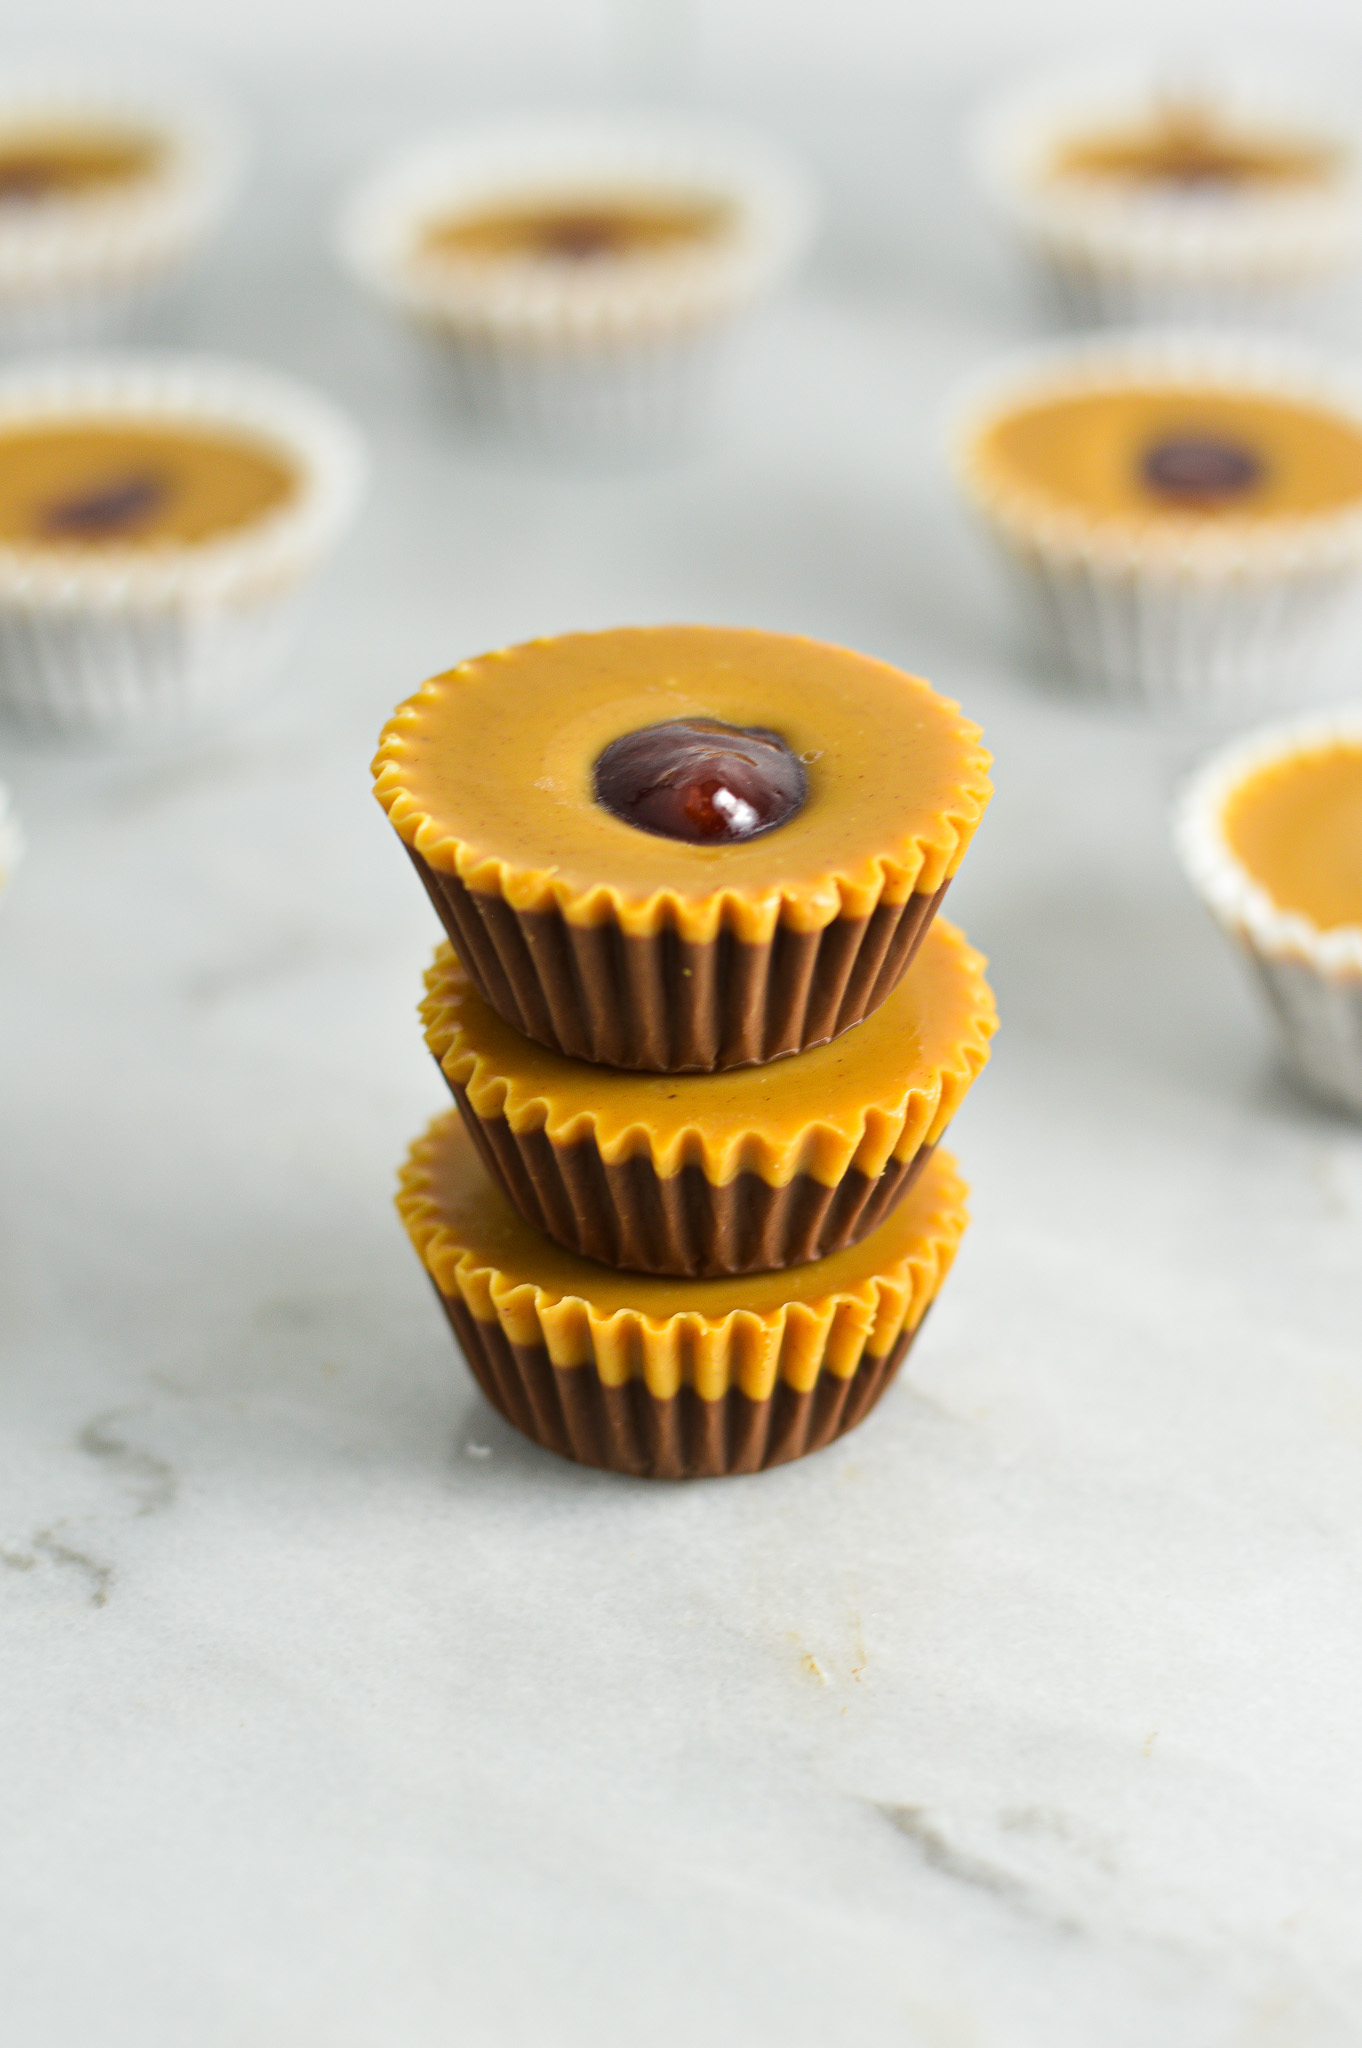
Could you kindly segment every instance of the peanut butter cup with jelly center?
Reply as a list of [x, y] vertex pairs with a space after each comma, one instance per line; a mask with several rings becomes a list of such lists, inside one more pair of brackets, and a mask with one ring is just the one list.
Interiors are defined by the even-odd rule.
[[[703, 1071], [762, 1061], [826, 1041], [870, 1013], [897, 983], [966, 849], [990, 792], [979, 732], [923, 680], [851, 651], [789, 636], [716, 628], [670, 626], [565, 636], [489, 654], [433, 679], [389, 721], [375, 766], [377, 794], [418, 868], [462, 962], [486, 1001], [521, 1032], [571, 1057], [654, 1071]], [[755, 809], [762, 829], [696, 838], [639, 826], [601, 802], [597, 774], [619, 744], [667, 727], [701, 745], [763, 758], [758, 784], [725, 783], [729, 827]], [[777, 756], [783, 781], [776, 812], [763, 813]], [[719, 819], [724, 808], [690, 779], [689, 793]], [[656, 799], [684, 812], [688, 796]]]
[[1027, 494], [1039, 503], [1099, 520], [1121, 521], [1302, 518], [1362, 507], [1362, 423], [1321, 402], [1223, 385], [1113, 383], [1108, 387], [1036, 396], [1010, 407], [981, 432], [975, 451], [976, 462], [996, 488]]
[[1051, 163], [1052, 177], [1183, 192], [1279, 191], [1324, 186], [1340, 175], [1345, 165], [1342, 151], [1332, 143], [1226, 120], [1208, 106], [1170, 101], [1153, 110], [1144, 121], [1073, 136], [1056, 150]]
[[150, 176], [161, 166], [165, 146], [155, 137], [132, 129], [52, 123], [7, 127], [0, 124], [0, 214], [52, 201], [97, 197], [117, 192]]
[[260, 439], [205, 428], [83, 418], [0, 426], [0, 546], [97, 548], [101, 546], [192, 545], [232, 533], [282, 507], [299, 489], [293, 466]]
[[730, 229], [734, 209], [725, 201], [700, 197], [629, 195], [585, 190], [579, 194], [496, 202], [428, 222], [421, 237], [419, 252], [425, 259], [487, 263], [527, 260], [586, 267], [670, 255], [703, 245]]

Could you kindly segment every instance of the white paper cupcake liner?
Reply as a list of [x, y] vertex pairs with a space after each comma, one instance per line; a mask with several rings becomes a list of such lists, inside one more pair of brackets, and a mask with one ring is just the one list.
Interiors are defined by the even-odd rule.
[[1211, 719], [1235, 718], [1309, 696], [1344, 602], [1362, 583], [1362, 507], [1307, 517], [1221, 517], [1190, 530], [1185, 520], [1152, 516], [1145, 522], [1093, 518], [996, 476], [980, 458], [981, 437], [1014, 406], [1087, 389], [1201, 385], [1322, 403], [1362, 423], [1362, 374], [1303, 347], [1263, 337], [1209, 331], [1138, 331], [1052, 345], [1022, 354], [977, 380], [957, 399], [949, 431], [949, 458], [958, 485], [1013, 565], [1033, 622], [1039, 626], [1051, 657], [1083, 687]]
[[283, 505], [246, 527], [202, 543], [80, 549], [0, 545], [0, 710], [32, 726], [70, 733], [110, 733], [218, 714], [260, 683], [287, 645], [301, 588], [350, 526], [363, 490], [365, 459], [359, 435], [328, 400], [272, 372], [207, 358], [132, 356], [58, 362], [0, 374], [0, 430], [11, 421], [132, 419], [152, 423], [240, 430], [276, 450], [298, 474], [298, 489]]
[[[1356, 115], [1319, 84], [1293, 79], [1267, 60], [1219, 59], [1201, 75], [1173, 72], [1155, 59], [1132, 57], [1022, 80], [996, 97], [975, 121], [973, 152], [978, 177], [996, 212], [1035, 259], [1069, 320], [1124, 324], [1146, 321], [1291, 324], [1321, 288], [1355, 270], [1362, 259], [1362, 140]], [[1047, 176], [1055, 150], [1069, 140], [1144, 120], [1173, 98], [1192, 101], [1244, 129], [1328, 144], [1340, 153], [1340, 175], [1319, 189], [1275, 192], [1133, 189]]]
[[24, 836], [12, 809], [9, 793], [4, 785], [0, 783], [0, 896], [4, 893], [9, 881], [25, 850]]
[[[659, 119], [559, 122], [476, 130], [426, 144], [379, 174], [355, 194], [339, 222], [338, 242], [343, 261], [359, 280], [441, 345], [459, 399], [475, 421], [533, 442], [604, 450], [685, 441], [702, 421], [722, 345], [742, 315], [774, 291], [799, 261], [812, 232], [815, 205], [803, 174], [765, 146], [706, 125]], [[429, 223], [459, 209], [506, 199], [629, 195], [634, 192], [720, 199], [733, 209], [729, 227], [690, 249], [582, 266], [535, 259], [435, 264], [419, 260], [420, 236]]]
[[1287, 1066], [1297, 1081], [1316, 1098], [1362, 1116], [1362, 926], [1321, 931], [1302, 916], [1280, 909], [1233, 855], [1223, 828], [1224, 813], [1233, 791], [1270, 763], [1342, 739], [1362, 741], [1361, 708], [1263, 730], [1213, 758], [1186, 788], [1175, 818], [1175, 840], [1186, 873], [1216, 919], [1244, 951], [1267, 998]]
[[144, 176], [127, 185], [81, 195], [48, 197], [25, 206], [0, 205], [0, 347], [62, 346], [115, 333], [140, 301], [163, 288], [203, 245], [227, 209], [239, 182], [245, 152], [238, 126], [223, 110], [147, 88], [45, 74], [0, 74], [0, 134], [24, 125], [111, 123], [145, 132], [161, 145], [160, 161]]

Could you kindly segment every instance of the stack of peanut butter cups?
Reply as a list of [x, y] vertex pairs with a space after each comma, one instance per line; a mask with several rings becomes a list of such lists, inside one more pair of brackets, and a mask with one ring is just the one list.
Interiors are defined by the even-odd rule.
[[534, 1441], [580, 1462], [642, 1477], [751, 1473], [819, 1449], [860, 1421], [891, 1382], [949, 1269], [967, 1220], [964, 1184], [939, 1139], [986, 1058], [996, 1016], [981, 957], [936, 912], [991, 793], [978, 730], [920, 679], [846, 650], [759, 632], [679, 626], [563, 636], [482, 656], [428, 682], [387, 725], [375, 766], [377, 792], [448, 934], [427, 975], [425, 1035], [457, 1104], [414, 1144], [402, 1173], [398, 1208], [476, 1378], [494, 1407]]

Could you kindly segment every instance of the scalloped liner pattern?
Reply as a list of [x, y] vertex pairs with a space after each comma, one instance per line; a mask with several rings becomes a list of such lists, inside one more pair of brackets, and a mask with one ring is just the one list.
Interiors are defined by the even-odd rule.
[[557, 1369], [543, 1346], [512, 1343], [498, 1324], [475, 1319], [462, 1300], [436, 1291], [472, 1372], [487, 1399], [510, 1424], [544, 1448], [582, 1464], [640, 1478], [682, 1479], [752, 1474], [820, 1450], [861, 1422], [890, 1386], [925, 1320], [926, 1308], [914, 1328], [902, 1330], [885, 1355], [866, 1354], [848, 1378], [823, 1372], [806, 1392], [779, 1381], [770, 1397], [754, 1400], [735, 1387], [718, 1399], [706, 1400], [688, 1386], [666, 1399], [651, 1394], [640, 1379], [607, 1387], [589, 1365]]
[[602, 1173], [637, 1160], [645, 1164], [650, 1181], [670, 1179], [691, 1166], [716, 1191], [743, 1173], [777, 1190], [802, 1175], [832, 1191], [852, 1171], [874, 1182], [895, 1159], [905, 1163], [921, 1146], [937, 1142], [988, 1059], [997, 1016], [982, 957], [955, 930], [943, 924], [939, 929], [959, 949], [961, 970], [970, 977], [973, 1005], [950, 1052], [912, 1088], [906, 1087], [897, 1110], [881, 1102], [862, 1107], [858, 1123], [837, 1125], [811, 1112], [783, 1141], [770, 1131], [737, 1130], [717, 1144], [699, 1107], [689, 1123], [672, 1131], [662, 1146], [643, 1114], [627, 1124], [617, 1119], [604, 1136], [598, 1111], [586, 1106], [566, 1118], [557, 1110], [551, 1089], [530, 1090], [500, 1072], [495, 1060], [465, 1041], [456, 990], [449, 996], [452, 948], [440, 947], [425, 977], [426, 994], [420, 1006], [427, 1045], [465, 1114], [488, 1126], [505, 1125], [505, 1143], [536, 1151], [525, 1163], [534, 1177], [541, 1171], [536, 1148], [541, 1137], [555, 1153], [590, 1152]]
[[564, 920], [576, 931], [614, 929], [631, 938], [674, 936], [684, 944], [708, 944], [729, 935], [748, 945], [771, 943], [782, 929], [814, 937], [830, 923], [863, 920], [914, 897], [940, 894], [958, 869], [991, 798], [990, 757], [981, 744], [981, 731], [952, 705], [962, 744], [969, 749], [953, 804], [939, 811], [933, 825], [900, 842], [896, 851], [865, 858], [857, 872], [830, 869], [811, 880], [749, 889], [739, 882], [695, 897], [680, 888], [657, 888], [644, 898], [631, 898], [609, 883], [580, 887], [563, 880], [556, 868], [527, 868], [468, 845], [453, 832], [440, 829], [405, 788], [404, 773], [413, 727], [419, 731], [422, 702], [447, 676], [432, 678], [388, 720], [371, 766], [374, 794], [421, 873], [482, 900], [501, 900], [513, 915]]
[[631, 937], [615, 924], [577, 926], [558, 911], [515, 911], [503, 897], [473, 892], [455, 875], [436, 869], [403, 840], [455, 950], [482, 998], [516, 1030], [569, 1057], [634, 1071], [703, 1072], [768, 1061], [830, 1041], [879, 1007], [906, 971], [944, 896], [948, 880], [931, 895], [911, 895], [901, 904], [879, 904], [867, 918], [840, 917], [813, 933], [778, 925], [769, 943], [746, 943], [723, 931], [712, 941], [689, 941], [668, 930], [647, 938]]
[[747, 1171], [717, 1186], [694, 1165], [662, 1178], [641, 1155], [610, 1166], [592, 1142], [556, 1146], [542, 1129], [517, 1135], [504, 1118], [483, 1119], [472, 1109], [464, 1089], [451, 1085], [466, 1126], [486, 1167], [526, 1222], [575, 1253], [615, 1269], [686, 1278], [703, 1278], [771, 1271], [809, 1263], [857, 1243], [889, 1215], [927, 1165], [935, 1145], [923, 1145], [905, 1160], [894, 1159], [873, 1179], [851, 1167], [834, 1187], [802, 1173], [778, 1187]]
[[735, 1384], [752, 1398], [767, 1399], [781, 1379], [807, 1392], [824, 1373], [850, 1378], [865, 1354], [886, 1354], [906, 1324], [914, 1326], [945, 1280], [967, 1224], [966, 1186], [949, 1154], [938, 1155], [941, 1180], [934, 1211], [892, 1267], [813, 1301], [788, 1300], [764, 1310], [734, 1308], [717, 1317], [684, 1308], [660, 1317], [624, 1306], [604, 1312], [582, 1296], [547, 1292], [531, 1279], [516, 1280], [472, 1252], [451, 1228], [431, 1183], [444, 1134], [458, 1117], [453, 1109], [414, 1143], [400, 1173], [397, 1208], [417, 1253], [442, 1295], [461, 1298], [477, 1321], [499, 1324], [511, 1345], [542, 1346], [560, 1369], [589, 1365], [605, 1385], [618, 1386], [639, 1377], [656, 1398], [670, 1398], [688, 1384], [706, 1399], [721, 1399]]

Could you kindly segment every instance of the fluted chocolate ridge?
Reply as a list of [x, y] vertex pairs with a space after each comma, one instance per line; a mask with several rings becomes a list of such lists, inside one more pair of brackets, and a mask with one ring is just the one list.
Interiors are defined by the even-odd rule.
[[905, 1160], [893, 1159], [873, 1178], [852, 1167], [834, 1186], [801, 1172], [784, 1185], [772, 1185], [751, 1171], [716, 1185], [695, 1165], [663, 1177], [644, 1154], [610, 1165], [593, 1141], [556, 1145], [543, 1129], [517, 1133], [505, 1117], [480, 1118], [462, 1087], [453, 1086], [455, 1098], [485, 1165], [526, 1221], [572, 1251], [616, 1269], [687, 1278], [706, 1278], [769, 1271], [809, 1263], [851, 1245], [877, 1226], [910, 1189], [935, 1147], [926, 1144]]
[[403, 841], [461, 962], [483, 998], [515, 1029], [566, 1056], [628, 1070], [701, 1073], [768, 1061], [825, 1043], [870, 1015], [897, 985], [940, 906], [948, 881], [930, 895], [914, 894], [897, 904], [880, 903], [865, 917], [838, 917], [814, 932], [778, 925], [769, 943], [749, 943], [723, 931], [712, 941], [689, 941], [670, 930], [634, 937], [615, 924], [575, 925], [557, 911], [516, 911], [502, 896], [470, 890], [456, 874], [433, 868]]
[[667, 1480], [752, 1474], [820, 1450], [863, 1420], [893, 1381], [922, 1323], [904, 1331], [882, 1357], [865, 1354], [854, 1372], [845, 1377], [824, 1370], [806, 1392], [780, 1378], [767, 1398], [751, 1398], [735, 1385], [719, 1399], [705, 1399], [687, 1384], [667, 1398], [651, 1393], [641, 1378], [607, 1386], [590, 1365], [555, 1368], [545, 1347], [510, 1342], [500, 1325], [474, 1317], [463, 1301], [437, 1292], [472, 1372], [489, 1401], [513, 1426], [542, 1447], [583, 1464], [637, 1477]]

